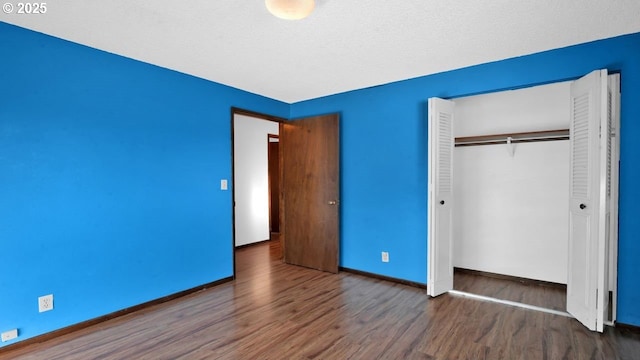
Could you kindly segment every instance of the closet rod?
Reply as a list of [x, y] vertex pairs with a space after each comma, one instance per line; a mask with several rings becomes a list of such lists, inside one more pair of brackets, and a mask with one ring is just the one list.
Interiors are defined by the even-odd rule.
[[491, 135], [460, 137], [455, 138], [455, 146], [468, 146], [483, 145], [506, 144], [511, 137], [511, 143], [546, 141], [569, 140], [569, 129], [558, 129], [560, 130], [536, 131], [532, 132], [510, 133]]

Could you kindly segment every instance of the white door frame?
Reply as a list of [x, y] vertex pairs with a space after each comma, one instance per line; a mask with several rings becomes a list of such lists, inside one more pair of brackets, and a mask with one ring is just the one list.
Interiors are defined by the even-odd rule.
[[612, 326], [617, 319], [617, 284], [618, 262], [618, 231], [619, 191], [620, 150], [620, 131], [621, 127], [620, 120], [620, 100], [621, 96], [620, 73], [615, 73], [608, 76], [609, 89], [611, 92], [612, 98], [610, 111], [613, 117], [611, 133], [611, 143], [613, 152], [611, 165], [611, 188], [610, 211], [611, 221], [610, 225], [609, 276], [609, 290], [612, 294], [612, 301], [610, 305], [612, 310], [612, 316], [609, 322], [604, 323]]

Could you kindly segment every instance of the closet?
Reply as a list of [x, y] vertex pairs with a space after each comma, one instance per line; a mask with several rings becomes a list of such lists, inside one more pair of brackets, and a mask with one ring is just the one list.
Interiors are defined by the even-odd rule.
[[569, 83], [561, 83], [455, 99], [453, 182], [454, 191], [453, 208], [454, 267], [564, 284], [567, 276], [569, 169]]
[[[577, 80], [448, 100], [429, 98], [429, 147], [428, 292], [433, 297], [453, 289], [453, 267], [567, 284], [567, 311], [592, 330], [602, 331], [605, 321], [615, 321], [617, 254], [617, 181], [619, 74], [608, 75], [606, 70], [599, 70]], [[613, 298], [610, 316], [606, 313], [610, 294]]]

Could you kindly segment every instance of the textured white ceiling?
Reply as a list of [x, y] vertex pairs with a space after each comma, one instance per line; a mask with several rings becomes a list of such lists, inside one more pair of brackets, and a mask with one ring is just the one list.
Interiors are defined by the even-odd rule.
[[268, 13], [262, 0], [203, 0], [181, 1], [154, 0], [59, 0], [47, 2], [47, 14], [37, 15], [0, 14], [0, 20], [103, 50], [214, 81], [290, 103], [318, 97], [541, 51], [640, 31], [640, 0], [542, 0], [528, 1], [506, 0], [394, 0], [316, 0], [316, 9], [309, 18], [299, 21], [288, 21], [275, 18]]

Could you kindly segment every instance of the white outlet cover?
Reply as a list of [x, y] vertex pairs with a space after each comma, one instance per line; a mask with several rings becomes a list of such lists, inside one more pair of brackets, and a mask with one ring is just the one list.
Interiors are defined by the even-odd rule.
[[221, 189], [222, 190], [228, 190], [228, 181], [226, 179], [222, 179], [220, 183]]
[[1, 336], [1, 340], [2, 342], [6, 342], [14, 339], [18, 337], [18, 331], [17, 329], [13, 329], [2, 333]]
[[54, 295], [50, 294], [48, 295], [42, 296], [38, 298], [38, 306], [39, 312], [43, 312], [53, 310], [54, 306], [53, 300], [53, 296]]
[[382, 262], [389, 262], [389, 253], [387, 252], [382, 252], [381, 255], [382, 258]]

